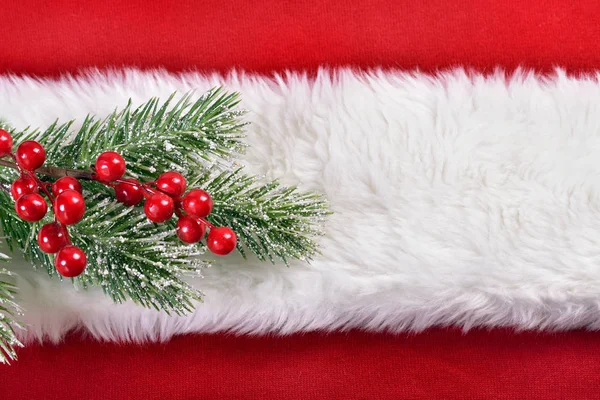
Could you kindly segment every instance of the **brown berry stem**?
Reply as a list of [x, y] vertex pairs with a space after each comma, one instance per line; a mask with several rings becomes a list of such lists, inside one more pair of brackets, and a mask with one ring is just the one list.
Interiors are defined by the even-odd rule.
[[[73, 177], [79, 179], [90, 180], [94, 180], [94, 172], [89, 170], [82, 170], [63, 168], [51, 166], [37, 168], [35, 172], [42, 175], [58, 179], [67, 176]], [[0, 166], [11, 168], [19, 171], [18, 165], [13, 161], [5, 159], [0, 159]]]

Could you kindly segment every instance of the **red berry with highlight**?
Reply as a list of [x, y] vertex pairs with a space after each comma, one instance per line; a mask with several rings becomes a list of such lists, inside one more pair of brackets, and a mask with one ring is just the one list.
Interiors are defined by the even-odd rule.
[[23, 175], [14, 181], [11, 186], [11, 194], [14, 200], [18, 200], [22, 195], [34, 193], [37, 191], [37, 184], [35, 180], [31, 177], [27, 175]]
[[235, 249], [237, 242], [237, 237], [234, 231], [227, 227], [217, 227], [210, 230], [207, 240], [207, 246], [214, 254], [219, 255], [226, 255], [230, 253]]
[[26, 194], [22, 196], [16, 201], [15, 205], [15, 209], [20, 218], [26, 221], [31, 222], [36, 222], [42, 219], [46, 215], [48, 207], [46, 202], [42, 196], [36, 193], [32, 193], [30, 194]]
[[37, 142], [32, 140], [28, 140], [20, 144], [17, 149], [16, 154], [16, 160], [19, 166], [23, 169], [28, 171], [32, 171], [37, 169], [41, 167], [45, 161], [46, 157], [45, 151], [41, 144]]
[[126, 169], [126, 165], [125, 161], [121, 155], [115, 152], [110, 151], [100, 154], [98, 157], [95, 164], [95, 169], [98, 179], [107, 182], [114, 181], [121, 178], [124, 174]]
[[82, 187], [80, 182], [74, 177], [67, 176], [59, 179], [52, 185], [52, 191], [54, 195], [58, 195], [63, 192], [67, 190], [73, 190], [77, 192], [82, 193]]
[[8, 131], [1, 129], [0, 130], [0, 157], [6, 156], [7, 155], [11, 153], [13, 144], [13, 140], [12, 137]]
[[172, 198], [164, 194], [154, 194], [148, 198], [145, 202], [144, 206], [144, 210], [146, 215], [151, 221], [159, 223], [167, 220], [171, 218], [174, 212], [174, 202]]
[[144, 197], [144, 193], [137, 180], [129, 178], [124, 180], [131, 183], [125, 183], [121, 182], [115, 186], [115, 195], [118, 201], [128, 206], [134, 206], [138, 204], [142, 201]]
[[58, 221], [66, 225], [70, 225], [78, 223], [83, 218], [85, 211], [85, 203], [83, 197], [79, 192], [72, 190], [66, 190], [57, 196], [54, 202], [54, 212]]
[[66, 233], [66, 229], [58, 223], [50, 223], [42, 226], [38, 234], [38, 242], [40, 249], [46, 253], [52, 254], [57, 252], [68, 244]]
[[185, 192], [187, 184], [185, 178], [181, 174], [176, 172], [170, 171], [171, 172], [166, 172], [160, 175], [156, 182], [156, 187], [163, 192], [173, 197], [178, 197], [182, 196]]
[[84, 252], [78, 247], [71, 245], [67, 245], [59, 251], [55, 258], [55, 266], [60, 275], [67, 277], [75, 277], [79, 275], [84, 271], [87, 262], [87, 258]]
[[187, 214], [193, 217], [199, 218], [203, 218], [210, 214], [212, 210], [213, 206], [213, 201], [209, 194], [203, 190], [199, 189], [193, 189], [184, 196], [183, 201], [183, 208]]
[[205, 225], [199, 222], [195, 219], [191, 217], [187, 216], [183, 216], [178, 219], [176, 230], [177, 235], [183, 242], [191, 244], [199, 242], [205, 234], [206, 229]]

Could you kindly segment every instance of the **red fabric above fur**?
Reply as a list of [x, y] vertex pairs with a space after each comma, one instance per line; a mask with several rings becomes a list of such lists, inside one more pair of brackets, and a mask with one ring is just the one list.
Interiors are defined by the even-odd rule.
[[547, 71], [556, 65], [576, 70], [590, 70], [600, 66], [600, 26], [594, 17], [600, 12], [600, 3], [594, 0], [573, 2], [568, 0], [503, 1], [485, 0], [478, 1], [458, 0], [410, 1], [379, 0], [357, 1], [279, 1], [275, 0], [218, 2], [201, 0], [147, 1], [142, 0], [83, 2], [71, 0], [60, 0], [45, 4], [32, 0], [20, 0], [0, 4], [0, 72], [10, 72], [49, 75], [91, 66], [135, 66], [149, 68], [162, 66], [174, 71], [193, 69], [219, 69], [241, 68], [262, 72], [286, 69], [314, 69], [320, 65], [351, 65], [363, 68], [382, 65], [386, 67], [419, 68], [430, 71], [457, 65], [465, 65], [485, 70], [500, 66], [510, 69], [520, 65]]

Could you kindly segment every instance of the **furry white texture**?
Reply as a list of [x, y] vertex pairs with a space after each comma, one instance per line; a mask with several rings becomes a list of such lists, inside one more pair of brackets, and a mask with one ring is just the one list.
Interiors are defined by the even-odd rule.
[[600, 328], [600, 86], [597, 77], [570, 78], [560, 71], [545, 78], [521, 71], [508, 78], [501, 72], [486, 77], [458, 70], [433, 76], [395, 71], [322, 71], [314, 78], [294, 73], [269, 78], [235, 73], [226, 76], [125, 70], [56, 80], [0, 77], [0, 116], [18, 127], [47, 125], [55, 120], [81, 119], [89, 112], [103, 117], [131, 97], [135, 103], [193, 89], [200, 93], [218, 84], [243, 93], [243, 107], [249, 110], [248, 151], [244, 158], [248, 171], [326, 194], [334, 212], [326, 225], [327, 235], [321, 239], [322, 253], [311, 265], [295, 261], [289, 268], [226, 257], [195, 283], [206, 292], [206, 300], [191, 316], [175, 317], [129, 304], [115, 305], [99, 291], [74, 291], [70, 283], [53, 281], [21, 262], [13, 262], [10, 267], [21, 274], [19, 284], [28, 330], [24, 338], [58, 340], [70, 329], [83, 328], [96, 337], [112, 340], [163, 340], [180, 333], [221, 331], [255, 333], [361, 328], [371, 330], [421, 330], [433, 325], [502, 326], [539, 329]]

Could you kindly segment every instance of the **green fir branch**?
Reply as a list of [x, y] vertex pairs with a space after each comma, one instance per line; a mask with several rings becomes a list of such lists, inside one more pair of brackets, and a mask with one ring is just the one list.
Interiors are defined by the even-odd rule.
[[198, 185], [210, 193], [215, 203], [214, 211], [208, 218], [210, 222], [218, 226], [230, 226], [239, 236], [238, 249], [244, 256], [246, 247], [262, 261], [268, 260], [273, 263], [278, 259], [287, 264], [290, 259], [309, 260], [317, 251], [317, 243], [313, 238], [322, 234], [320, 226], [328, 212], [325, 200], [318, 194], [301, 192], [294, 187], [282, 186], [276, 181], [258, 185], [257, 178], [243, 174], [242, 168], [229, 172], [223, 172], [212, 178], [204, 177], [198, 180]]
[[[211, 194], [216, 204], [209, 220], [216, 225], [231, 227], [239, 236], [238, 250], [245, 256], [248, 250], [262, 260], [288, 262], [292, 259], [309, 260], [318, 249], [314, 237], [320, 234], [319, 226], [328, 211], [325, 201], [318, 195], [284, 187], [276, 182], [262, 184], [236, 167], [232, 169], [231, 158], [244, 150], [244, 123], [240, 118], [245, 112], [236, 109], [240, 97], [235, 93], [229, 94], [220, 89], [214, 89], [194, 101], [189, 93], [176, 101], [174, 94], [165, 102], [153, 99], [135, 109], [130, 102], [123, 110], [117, 110], [104, 119], [88, 116], [76, 131], [74, 121], [62, 124], [56, 122], [44, 130], [30, 129], [12, 133], [16, 143], [31, 139], [41, 142], [47, 151], [47, 165], [88, 170], [100, 153], [109, 150], [118, 151], [126, 159], [128, 175], [145, 181], [154, 181], [161, 172], [175, 170], [188, 177], [189, 187], [201, 187]], [[130, 299], [144, 306], [182, 314], [192, 310], [194, 300], [201, 300], [202, 293], [186, 283], [182, 277], [186, 275], [198, 275], [207, 264], [204, 244], [186, 245], [178, 240], [174, 232], [174, 220], [164, 224], [154, 224], [147, 220], [141, 207], [125, 207], [115, 201], [113, 190], [93, 181], [82, 181], [87, 208], [83, 221], [69, 228], [74, 243], [86, 252], [89, 262], [84, 274], [74, 279], [81, 287], [99, 286], [118, 303]], [[15, 214], [13, 201], [6, 192], [0, 192], [0, 223], [10, 248], [19, 247], [33, 264], [45, 268], [50, 275], [56, 275], [52, 256], [41, 252], [36, 244], [36, 236], [40, 226], [50, 221], [50, 216], [36, 224], [25, 223]], [[17, 171], [0, 167], [0, 179], [6, 185], [17, 177]]]
[[[16, 321], [16, 316], [20, 313], [20, 309], [14, 298], [16, 291], [16, 287], [5, 279], [11, 274], [6, 269], [0, 269], [0, 363], [8, 363], [12, 360], [16, 359], [15, 347], [23, 347], [17, 338], [15, 333], [15, 329], [23, 329]], [[5, 255], [0, 253], [0, 259], [5, 260], [9, 258]]]
[[55, 142], [55, 159], [71, 168], [87, 168], [94, 163], [98, 155], [107, 149], [120, 153], [127, 161], [129, 175], [146, 181], [156, 178], [157, 171], [175, 170], [182, 173], [190, 171], [196, 172], [198, 168], [206, 169], [219, 159], [226, 159], [243, 151], [244, 123], [238, 119], [245, 113], [235, 109], [239, 102], [238, 93], [226, 94], [221, 88], [212, 90], [194, 102], [190, 93], [175, 102], [172, 94], [162, 105], [156, 97], [136, 109], [132, 108], [131, 102], [121, 111], [117, 111], [101, 121], [90, 116], [84, 120], [81, 128], [70, 144], [66, 146], [60, 140]]

